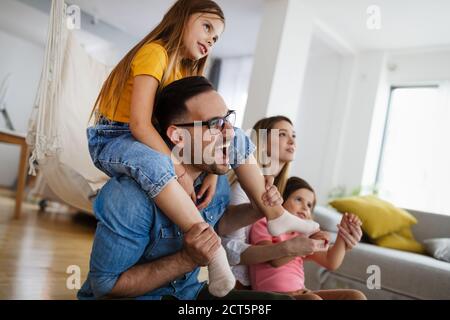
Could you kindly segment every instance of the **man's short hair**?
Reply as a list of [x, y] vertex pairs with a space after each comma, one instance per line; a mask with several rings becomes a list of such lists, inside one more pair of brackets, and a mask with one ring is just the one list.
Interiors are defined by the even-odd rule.
[[157, 96], [155, 107], [155, 119], [157, 122], [162, 137], [165, 138], [167, 128], [171, 125], [183, 120], [187, 112], [186, 105], [186, 101], [193, 97], [203, 93], [215, 90], [211, 82], [204, 77], [200, 76], [195, 76], [191, 77], [187, 77], [173, 82], [164, 88]]

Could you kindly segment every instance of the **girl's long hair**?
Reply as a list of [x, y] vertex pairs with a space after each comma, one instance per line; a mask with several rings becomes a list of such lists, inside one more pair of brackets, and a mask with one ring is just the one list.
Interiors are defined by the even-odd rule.
[[[97, 110], [105, 110], [108, 108], [114, 108], [114, 113], [117, 108], [120, 98], [128, 80], [131, 72], [131, 65], [134, 58], [138, 51], [145, 45], [155, 41], [161, 41], [167, 52], [168, 56], [168, 66], [163, 76], [159, 87], [158, 92], [162, 89], [170, 76], [177, 67], [177, 62], [180, 58], [180, 52], [182, 48], [182, 42], [185, 31], [185, 27], [191, 15], [196, 13], [213, 14], [219, 17], [222, 22], [225, 23], [225, 18], [222, 10], [213, 0], [178, 0], [169, 10], [164, 16], [161, 22], [142, 40], [130, 50], [112, 71], [107, 79], [104, 83], [95, 103], [91, 114], [91, 118]], [[188, 76], [203, 75], [208, 56], [195, 61], [184, 59], [181, 60], [181, 71], [184, 76]]]
[[[292, 125], [293, 125], [292, 121], [288, 118], [284, 116], [274, 116], [272, 117], [264, 118], [258, 121], [253, 127], [252, 133], [251, 137], [253, 142], [257, 148], [256, 154], [256, 158], [258, 165], [262, 168], [264, 168], [265, 159], [262, 159], [266, 156], [267, 150], [268, 138], [271, 130], [275, 127], [275, 125], [281, 121], [285, 121]], [[278, 189], [281, 195], [284, 192], [289, 175], [290, 169], [290, 163], [286, 163], [283, 167], [279, 174], [275, 177], [274, 184]], [[233, 184], [238, 181], [236, 176], [233, 171], [230, 175], [229, 180], [230, 184]], [[263, 130], [267, 130], [267, 135], [259, 133]]]

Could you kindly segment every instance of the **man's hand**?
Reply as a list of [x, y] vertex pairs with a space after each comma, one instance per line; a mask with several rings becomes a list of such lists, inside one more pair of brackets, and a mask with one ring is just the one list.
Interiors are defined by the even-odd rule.
[[193, 185], [194, 183], [190, 175], [187, 174], [186, 169], [181, 165], [177, 165], [176, 167], [175, 165], [177, 176], [178, 176], [177, 180], [178, 182], [183, 188], [195, 204], [197, 200], [195, 190]]
[[194, 225], [184, 236], [184, 246], [181, 254], [183, 258], [193, 269], [199, 266], [208, 266], [221, 244], [220, 238], [209, 224], [203, 222]]
[[198, 210], [202, 210], [207, 207], [212, 200], [216, 191], [218, 176], [214, 174], [208, 174], [206, 178], [205, 178], [199, 191], [197, 195], [197, 199], [202, 199], [204, 196], [204, 198], [201, 203], [197, 206]]

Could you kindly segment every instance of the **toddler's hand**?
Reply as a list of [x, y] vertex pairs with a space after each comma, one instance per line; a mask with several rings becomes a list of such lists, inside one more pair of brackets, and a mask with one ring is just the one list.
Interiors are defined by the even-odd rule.
[[362, 226], [362, 221], [355, 215], [351, 213], [347, 213], [346, 211], [342, 217], [340, 225], [348, 231], [350, 231], [350, 226], [357, 228]]
[[339, 230], [338, 236], [342, 238], [346, 245], [346, 249], [351, 250], [361, 239], [363, 234], [361, 229], [362, 223], [360, 219], [354, 214], [345, 213], [342, 218], [341, 223], [337, 226]]

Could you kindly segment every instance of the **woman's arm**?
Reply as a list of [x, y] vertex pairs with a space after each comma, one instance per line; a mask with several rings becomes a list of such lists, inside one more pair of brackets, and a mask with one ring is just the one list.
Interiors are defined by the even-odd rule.
[[[277, 268], [282, 266], [288, 263], [296, 258], [296, 256], [292, 256], [284, 254], [277, 258], [268, 259], [265, 261], [260, 261], [259, 263], [261, 263], [268, 262], [272, 267]], [[258, 250], [255, 252], [253, 252], [254, 256], [251, 265], [252, 264], [258, 263], [253, 261], [257, 261], [257, 258], [263, 258], [261, 249], [267, 249], [267, 247], [273, 247], [277, 244], [273, 244], [269, 241], [262, 241], [247, 249], [243, 254], [243, 256], [247, 250], [252, 249], [252, 248]], [[278, 256], [279, 254], [275, 252], [272, 251], [273, 256]], [[283, 243], [279, 243], [280, 245], [285, 242], [281, 242]], [[255, 256], [256, 252], [257, 256]], [[242, 260], [242, 256], [241, 254], [241, 258]]]
[[275, 267], [279, 267], [293, 260], [294, 258], [299, 257], [310, 256], [319, 249], [323, 242], [319, 240], [305, 238], [301, 236], [297, 236], [288, 240], [274, 244], [269, 241], [261, 241], [256, 245], [252, 245], [241, 254], [241, 260], [240, 264], [245, 265], [249, 265], [268, 262]]
[[289, 256], [288, 249], [285, 241], [284, 242], [273, 244], [268, 241], [264, 241], [258, 245], [251, 245], [241, 254], [240, 259], [240, 265], [249, 265], [263, 263], [278, 259]]

